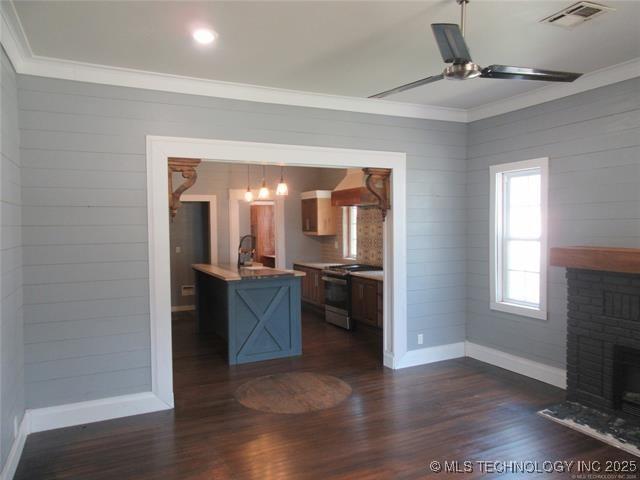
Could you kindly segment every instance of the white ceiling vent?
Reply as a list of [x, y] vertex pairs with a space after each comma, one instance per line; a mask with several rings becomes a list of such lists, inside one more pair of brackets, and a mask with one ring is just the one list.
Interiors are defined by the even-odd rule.
[[599, 16], [607, 12], [616, 10], [613, 8], [598, 4], [589, 2], [579, 2], [568, 7], [540, 21], [540, 22], [558, 26], [569, 29]]

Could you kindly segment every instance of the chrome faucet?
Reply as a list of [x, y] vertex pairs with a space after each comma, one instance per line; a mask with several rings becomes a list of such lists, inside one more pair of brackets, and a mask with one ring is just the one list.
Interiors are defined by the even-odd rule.
[[[255, 237], [251, 235], [245, 235], [241, 237], [238, 249], [238, 260], [237, 262], [238, 266], [242, 266], [254, 261], [255, 251]], [[245, 245], [247, 239], [249, 239], [248, 246]]]

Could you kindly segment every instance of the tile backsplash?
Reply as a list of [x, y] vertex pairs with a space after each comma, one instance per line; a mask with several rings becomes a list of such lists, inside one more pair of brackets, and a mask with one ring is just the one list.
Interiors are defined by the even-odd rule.
[[381, 210], [375, 208], [359, 208], [357, 216], [357, 262], [362, 263], [379, 266], [383, 265], [383, 227], [384, 227]]
[[[363, 263], [379, 266], [383, 265], [383, 224], [381, 211], [376, 208], [358, 208], [357, 223], [357, 263]], [[342, 213], [343, 209], [340, 209], [340, 216], [337, 223], [337, 233], [335, 237], [322, 238], [322, 242], [321, 253], [323, 262], [329, 262], [344, 263], [343, 252]]]

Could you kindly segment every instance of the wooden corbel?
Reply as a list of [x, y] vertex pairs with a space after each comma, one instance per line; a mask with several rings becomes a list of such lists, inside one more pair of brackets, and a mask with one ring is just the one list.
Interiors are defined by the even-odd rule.
[[383, 221], [386, 217], [387, 212], [390, 208], [390, 195], [389, 180], [391, 172], [391, 169], [375, 168], [362, 168], [365, 175], [365, 186], [374, 196], [377, 200], [377, 205], [374, 206], [381, 210]]
[[[188, 189], [195, 184], [197, 177], [196, 167], [201, 163], [201, 159], [194, 159], [169, 157], [168, 160], [168, 180], [169, 210], [172, 220], [175, 216], [181, 204], [180, 199], [181, 195]], [[177, 188], [173, 191], [173, 173], [181, 173], [185, 181]]]

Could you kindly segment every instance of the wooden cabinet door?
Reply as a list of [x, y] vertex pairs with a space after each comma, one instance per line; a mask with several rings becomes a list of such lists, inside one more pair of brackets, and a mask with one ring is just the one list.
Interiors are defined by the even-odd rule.
[[364, 293], [364, 285], [360, 279], [352, 278], [351, 285], [351, 311], [352, 317], [356, 320], [363, 320], [364, 316], [364, 309], [363, 305]]
[[309, 286], [310, 294], [309, 296], [311, 301], [317, 304], [317, 271], [313, 269], [308, 269]]
[[365, 315], [364, 316], [366, 322], [374, 326], [378, 326], [378, 304], [377, 281], [368, 281], [364, 284], [363, 291]]
[[302, 300], [306, 301], [310, 301], [310, 290], [309, 269], [298, 265], [293, 265], [293, 269], [305, 273], [305, 276], [301, 280], [301, 294]]
[[322, 271], [317, 269], [302, 266], [298, 265], [294, 265], [294, 269], [305, 273], [306, 274], [302, 279], [301, 293], [302, 299], [307, 302], [322, 306], [324, 305], [324, 283], [322, 280]]
[[324, 305], [324, 284], [321, 278], [323, 273], [319, 270], [313, 269], [311, 274], [312, 282], [311, 288], [313, 289], [313, 300], [316, 304], [320, 305]]
[[317, 201], [316, 223], [317, 229], [317, 234], [321, 236], [327, 236], [336, 235], [337, 231], [337, 222], [339, 207], [333, 207], [331, 204], [331, 199], [324, 198]]
[[355, 320], [374, 326], [378, 326], [378, 281], [353, 277], [352, 280], [351, 299], [352, 315]]
[[319, 305], [324, 306], [325, 302], [325, 287], [324, 282], [322, 279], [322, 271], [318, 271], [318, 282], [317, 301]]
[[306, 277], [305, 275], [306, 283], [306, 292], [305, 297], [307, 301], [312, 302], [314, 301], [314, 287], [313, 270], [309, 268], [305, 269]]
[[317, 199], [304, 199], [301, 201], [302, 219], [302, 228], [303, 232], [317, 232], [318, 225], [317, 222]]

